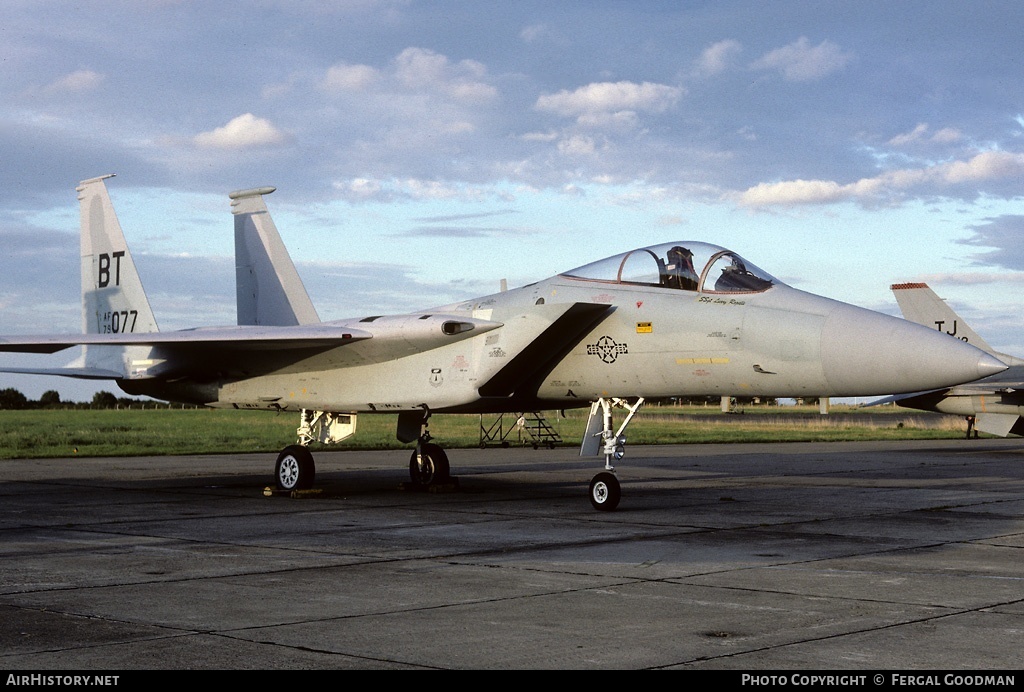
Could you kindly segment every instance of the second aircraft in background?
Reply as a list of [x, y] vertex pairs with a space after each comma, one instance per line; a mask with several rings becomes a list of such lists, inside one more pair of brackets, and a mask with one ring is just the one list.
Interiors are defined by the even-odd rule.
[[900, 283], [891, 286], [903, 316], [909, 320], [973, 345], [993, 355], [1009, 366], [1005, 371], [973, 383], [891, 398], [897, 405], [907, 408], [966, 416], [968, 420], [968, 436], [972, 434], [972, 429], [1004, 437], [1011, 434], [1024, 436], [1024, 360], [1008, 354], [997, 352], [983, 339], [925, 283]]

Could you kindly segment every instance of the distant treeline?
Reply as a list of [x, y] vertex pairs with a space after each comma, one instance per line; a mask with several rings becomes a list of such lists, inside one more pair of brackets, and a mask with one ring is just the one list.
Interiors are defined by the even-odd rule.
[[43, 393], [38, 401], [29, 399], [19, 390], [12, 388], [0, 389], [0, 410], [75, 409], [119, 409], [123, 408], [134, 409], [157, 408], [201, 408], [193, 405], [169, 404], [152, 400], [127, 397], [118, 397], [111, 392], [105, 391], [96, 392], [90, 402], [82, 402], [62, 401], [59, 393], [55, 390], [49, 390]]

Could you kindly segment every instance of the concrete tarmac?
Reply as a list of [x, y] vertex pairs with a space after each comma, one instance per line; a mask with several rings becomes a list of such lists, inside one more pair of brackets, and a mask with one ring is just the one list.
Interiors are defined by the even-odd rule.
[[453, 450], [449, 454], [458, 492], [428, 493], [405, 490], [409, 452], [321, 452], [317, 454], [319, 495], [300, 499], [264, 496], [274, 455], [28, 460], [0, 461], [0, 669], [9, 670], [448, 668], [525, 669], [945, 670], [1020, 669], [1024, 659], [1024, 441], [983, 439], [966, 441], [632, 447], [618, 467], [624, 500], [612, 514], [592, 510], [586, 486], [603, 463], [568, 449]]

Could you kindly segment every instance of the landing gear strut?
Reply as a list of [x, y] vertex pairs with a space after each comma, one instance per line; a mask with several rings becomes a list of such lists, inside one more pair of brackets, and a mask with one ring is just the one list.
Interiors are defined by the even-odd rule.
[[[603, 452], [605, 456], [605, 470], [592, 479], [589, 492], [591, 504], [596, 509], [602, 511], [612, 511], [617, 507], [621, 498], [621, 488], [611, 459], [620, 460], [624, 457], [626, 439], [624, 432], [629, 423], [645, 400], [641, 397], [632, 405], [622, 399], [614, 398], [610, 399], [602, 398], [593, 403], [581, 447], [580, 456], [597, 455]], [[628, 414], [617, 430], [613, 431], [612, 409], [616, 407], [627, 409]], [[597, 416], [600, 409], [601, 415]]]

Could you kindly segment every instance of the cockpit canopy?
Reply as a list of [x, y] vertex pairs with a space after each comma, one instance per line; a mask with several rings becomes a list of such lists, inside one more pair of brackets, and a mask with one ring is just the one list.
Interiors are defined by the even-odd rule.
[[780, 282], [769, 274], [729, 250], [702, 242], [682, 241], [637, 249], [565, 272], [566, 277], [623, 284], [637, 284], [711, 293], [744, 293], [761, 292]]

